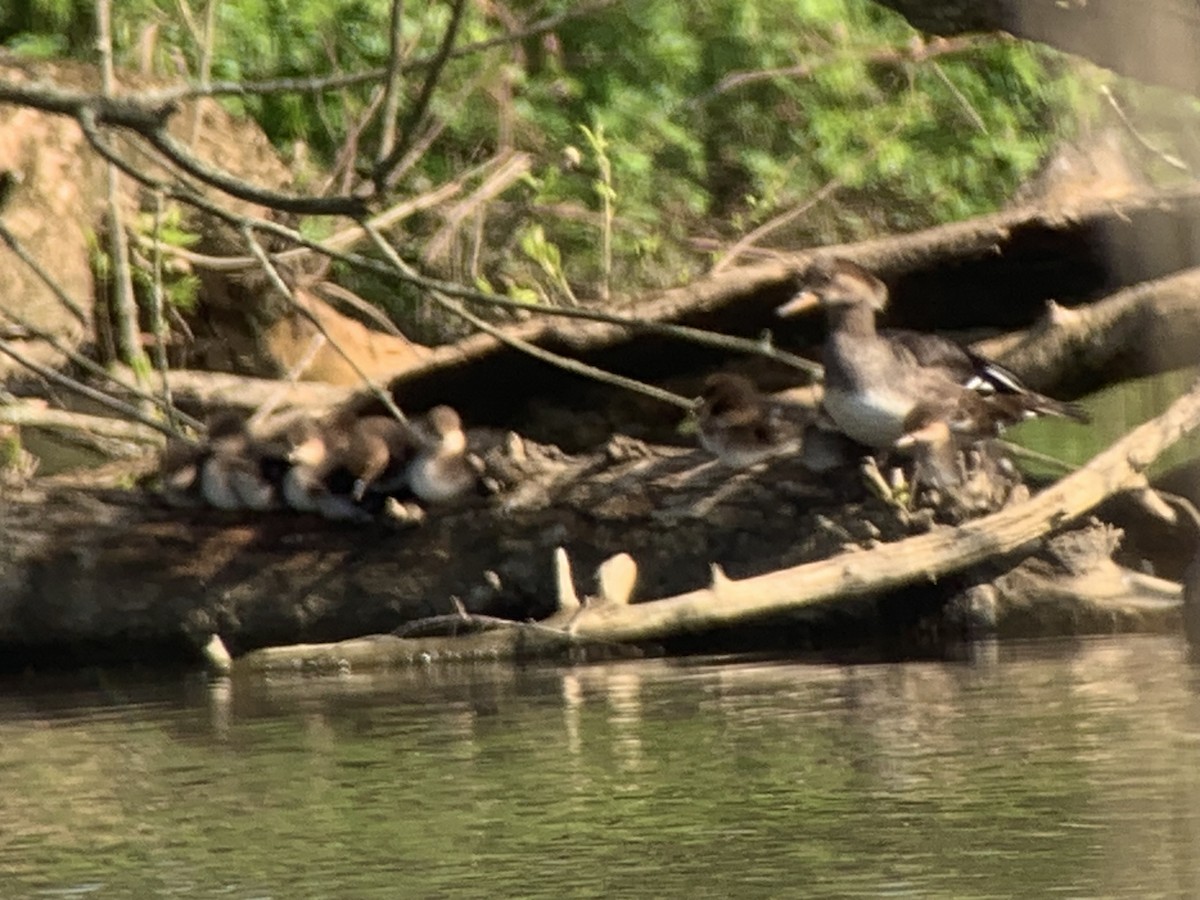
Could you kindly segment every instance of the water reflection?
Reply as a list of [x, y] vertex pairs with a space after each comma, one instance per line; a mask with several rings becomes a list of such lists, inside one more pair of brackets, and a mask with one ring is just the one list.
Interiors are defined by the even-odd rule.
[[641, 661], [567, 669], [483, 666], [313, 680], [213, 681], [197, 677], [158, 683], [101, 679], [87, 685], [10, 682], [0, 697], [0, 861], [7, 898], [93, 891], [104, 897], [494, 896], [918, 896], [922, 897], [1099, 896], [1200, 896], [1200, 877], [1193, 862], [1200, 837], [1200, 674], [1187, 664], [1182, 641], [1159, 637], [1125, 637], [1076, 643], [984, 646], [974, 662], [820, 667], [775, 660]]

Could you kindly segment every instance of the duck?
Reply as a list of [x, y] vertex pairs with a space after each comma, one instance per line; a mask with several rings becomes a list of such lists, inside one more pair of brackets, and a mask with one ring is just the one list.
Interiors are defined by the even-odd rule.
[[796, 295], [776, 310], [777, 315], [790, 316], [818, 306], [825, 309], [830, 332], [824, 348], [825, 376], [824, 409], [840, 430], [858, 443], [874, 449], [892, 448], [901, 437], [943, 416], [955, 434], [970, 437], [994, 436], [1008, 425], [1038, 415], [1060, 416], [1085, 423], [1091, 418], [1082, 407], [1047, 397], [1026, 387], [1013, 372], [941, 335], [900, 330], [876, 330], [876, 316], [887, 307], [888, 287], [870, 271], [846, 258], [821, 256], [809, 265]]
[[343, 448], [341, 462], [354, 478], [350, 493], [355, 501], [362, 502], [369, 491], [378, 494], [389, 494], [403, 487], [407, 481], [407, 467], [416, 456], [421, 446], [421, 439], [410, 424], [390, 416], [377, 415], [360, 418], [353, 423]]
[[474, 491], [485, 492], [479, 471], [467, 451], [467, 439], [459, 414], [450, 406], [440, 404], [412, 423], [412, 431], [417, 443], [417, 450], [406, 470], [407, 486], [419, 501], [432, 504], [449, 502]]
[[197, 480], [199, 494], [208, 505], [225, 511], [248, 510], [261, 511], [275, 508], [277, 479], [281, 474], [281, 462], [251, 435], [244, 418], [238, 413], [229, 412], [216, 415], [208, 423], [207, 440], [198, 462]]
[[746, 468], [772, 457], [798, 453], [799, 462], [810, 471], [818, 473], [831, 471], [851, 461], [850, 444], [824, 416], [812, 416], [807, 409], [763, 395], [751, 380], [738, 374], [720, 372], [708, 375], [696, 403], [697, 432], [700, 445], [724, 464], [734, 468]]
[[173, 437], [168, 439], [161, 454], [157, 481], [159, 486], [158, 495], [167, 506], [178, 508], [195, 508], [203, 505], [204, 501], [199, 490], [199, 470], [208, 451], [204, 444]]
[[747, 467], [799, 446], [799, 430], [785, 418], [779, 406], [768, 401], [747, 377], [731, 373], [713, 373], [706, 378], [696, 404], [699, 444], [723, 463], [734, 468]]
[[289, 467], [282, 480], [281, 494], [288, 507], [300, 513], [314, 513], [334, 521], [366, 522], [372, 518], [370, 511], [352, 496], [356, 480], [346, 466], [346, 451], [350, 441], [346, 419], [342, 417], [323, 423], [304, 417], [291, 424], [286, 433], [285, 440], [289, 448], [286, 454]]

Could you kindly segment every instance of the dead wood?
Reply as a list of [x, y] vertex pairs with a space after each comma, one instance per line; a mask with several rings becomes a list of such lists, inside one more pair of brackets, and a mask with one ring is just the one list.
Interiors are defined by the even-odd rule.
[[1194, 268], [1125, 289], [1092, 304], [1068, 309], [1051, 302], [1041, 320], [1028, 331], [978, 343], [977, 349], [1019, 372], [1034, 388], [1068, 383], [1091, 389], [1119, 378], [1139, 376], [1197, 363], [1200, 343], [1200, 269]]
[[877, 0], [880, 4], [899, 11], [914, 27], [931, 34], [954, 35], [968, 32], [1001, 31], [1085, 57], [1098, 64], [1137, 79], [1200, 95], [1200, 72], [1194, 64], [1200, 48], [1200, 20], [1195, 5], [1185, 0], [1108, 0], [1102, 3], [1065, 3], [1052, 0], [992, 0], [986, 3], [963, 3], [956, 0]]
[[[674, 596], [631, 604], [638, 571], [632, 557], [621, 552], [599, 566], [595, 596], [581, 603], [566, 550], [556, 550], [554, 587], [559, 609], [539, 624], [585, 642], [645, 644], [779, 617], [835, 602], [842, 606], [858, 597], [875, 596], [912, 584], [930, 584], [981, 562], [1002, 560], [1038, 544], [1044, 537], [1083, 515], [1110, 495], [1141, 482], [1143, 470], [1163, 451], [1200, 423], [1200, 389], [1198, 385], [1158, 418], [1133, 430], [1075, 473], [1035, 497], [1011, 505], [991, 515], [957, 526], [935, 527], [931, 532], [866, 549], [858, 548], [815, 561], [740, 579], [731, 579], [719, 565], [712, 564], [710, 586]], [[1107, 558], [1117, 538], [1106, 531], [1097, 538], [1070, 533], [1056, 540], [1057, 579], [1046, 563], [1028, 559], [989, 586], [991, 592], [1023, 588], [1026, 608], [1032, 597], [1071, 595], [1077, 603], [1068, 617], [1078, 625], [1084, 613], [1110, 627], [1169, 611], [1177, 623], [1178, 587], [1123, 572]], [[330, 660], [356, 660], [359, 666], [399, 665], [421, 654], [420, 644], [394, 638], [386, 642], [311, 648], [271, 648], [250, 654], [245, 663], [252, 670], [329, 665]]]
[[[1190, 234], [1200, 210], [1200, 186], [1138, 193], [1122, 199], [1084, 200], [1075, 205], [1027, 206], [913, 233], [823, 249], [845, 255], [881, 273], [893, 290], [889, 324], [941, 330], [986, 327], [1000, 331], [1026, 327], [1035, 321], [1049, 299], [1076, 306], [1143, 280], [1176, 271], [1197, 262], [1181, 235]], [[577, 400], [581, 384], [589, 393], [584, 404], [602, 414], [618, 403], [631, 413], [621, 425], [638, 435], [662, 441], [667, 435], [654, 427], [661, 407], [630, 408], [623, 392], [586, 385], [573, 376], [558, 374], [488, 335], [477, 334], [454, 344], [436, 349], [391, 384], [398, 401], [421, 408], [443, 401], [459, 407], [468, 420], [490, 425], [513, 425], [541, 440], [582, 447], [566, 428], [546, 427], [537, 416], [553, 410], [556, 395], [571, 393]], [[815, 357], [824, 332], [820, 321], [780, 322], [772, 310], [790, 294], [793, 272], [812, 255], [810, 250], [739, 267], [662, 293], [625, 308], [648, 322], [692, 325], [751, 339], [773, 330], [777, 345]], [[608, 323], [582, 323], [545, 316], [505, 327], [509, 335], [646, 381], [674, 378], [673, 389], [687, 394], [701, 374], [736, 358], [729, 351], [702, 347]], [[759, 368], [772, 390], [805, 381], [805, 377], [791, 368], [764, 362]], [[1047, 391], [1056, 387], [1048, 378], [1036, 377], [1038, 385]]]
[[[318, 415], [343, 403], [352, 397], [353, 391], [347, 388], [315, 382], [302, 382], [290, 383], [284, 381], [223, 373], [194, 370], [172, 370], [169, 375], [173, 399], [181, 408], [201, 412], [215, 409], [230, 408], [250, 413], [262, 406], [278, 401], [279, 409], [303, 409]], [[152, 372], [149, 377], [153, 390], [161, 390], [161, 375]]]
[[783, 612], [830, 600], [877, 593], [919, 581], [932, 581], [978, 562], [1011, 553], [1092, 509], [1108, 496], [1139, 481], [1142, 472], [1164, 450], [1200, 423], [1200, 386], [1177, 401], [1164, 415], [1134, 430], [1075, 473], [1035, 497], [981, 519], [879, 547], [867, 553], [843, 554], [815, 563], [735, 581], [714, 567], [712, 583], [708, 588], [645, 604], [598, 603], [587, 606], [571, 617], [566, 628], [584, 637], [614, 641], [639, 641], [659, 639], [668, 634], [732, 624], [754, 616]]

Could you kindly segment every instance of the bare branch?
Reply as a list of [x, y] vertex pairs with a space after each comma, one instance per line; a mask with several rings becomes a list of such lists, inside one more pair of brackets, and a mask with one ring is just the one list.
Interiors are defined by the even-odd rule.
[[[687, 410], [693, 409], [695, 404], [692, 400], [653, 385], [603, 370], [553, 352], [510, 334], [473, 314], [464, 308], [462, 304], [436, 290], [431, 290], [429, 295], [435, 303], [485, 333], [508, 345], [544, 362], [593, 380], [617, 386]], [[398, 271], [407, 275], [415, 274], [379, 232], [364, 223], [364, 227], [376, 245]]]
[[334, 340], [318, 317], [295, 297], [294, 293], [284, 281], [266, 253], [255, 237], [249, 224], [243, 224], [241, 228], [242, 234], [253, 254], [258, 259], [273, 285], [289, 302], [293, 307], [311, 323], [337, 353], [346, 361], [363, 383], [394, 417], [401, 422], [407, 422], [407, 418], [394, 402], [390, 394], [384, 390], [364, 372], [351, 355]]
[[[381, 68], [354, 73], [304, 78], [283, 78], [249, 82], [215, 82], [207, 87], [187, 86], [143, 93], [139, 97], [145, 102], [154, 103], [172, 102], [206, 96], [242, 96], [284, 93], [319, 93], [360, 85], [382, 83], [388, 76], [388, 70]], [[497, 47], [520, 42], [532, 37], [554, 30], [567, 21], [588, 16], [613, 4], [616, 0], [595, 0], [595, 2], [582, 4], [540, 20], [519, 31], [462, 46], [448, 54], [448, 59], [457, 59]], [[403, 63], [399, 68], [404, 73], [426, 69], [434, 65], [438, 57], [436, 53]], [[3, 91], [4, 83], [0, 81], [0, 100], [4, 100]]]
[[[28, 335], [43, 341], [72, 362], [92, 375], [133, 394], [142, 400], [158, 406], [166, 411], [162, 399], [133, 385], [129, 385], [89, 358], [78, 353], [60, 341], [52, 334], [36, 326], [14, 313], [0, 309], [0, 317], [14, 324]], [[203, 430], [203, 424], [177, 410], [174, 415], [184, 424], [198, 430]]]
[[163, 441], [159, 431], [136, 422], [127, 422], [121, 419], [47, 408], [25, 403], [21, 404], [0, 404], [0, 423], [19, 426], [61, 431], [89, 433], [100, 437], [111, 438], [139, 443], [160, 445]]
[[51, 291], [63, 306], [84, 326], [89, 326], [90, 319], [82, 307], [78, 305], [36, 258], [29, 254], [17, 237], [0, 221], [0, 237], [19, 259], [27, 265], [34, 273]]
[[354, 217], [366, 212], [366, 202], [364, 198], [348, 195], [340, 195], [325, 197], [308, 197], [286, 194], [261, 188], [207, 164], [189, 151], [186, 146], [176, 140], [162, 127], [149, 131], [140, 130], [136, 132], [179, 169], [205, 183], [217, 188], [233, 197], [284, 212], [313, 215], [344, 215]]
[[432, 61], [417, 99], [406, 116], [399, 140], [389, 153], [380, 160], [372, 174], [377, 193], [383, 194], [394, 184], [393, 171], [404, 156], [413, 141], [416, 128], [423, 118], [443, 68], [448, 61], [456, 39], [466, 5], [466, 0], [453, 0], [451, 16], [438, 51]]
[[175, 437], [190, 443], [190, 439], [168, 425], [155, 420], [133, 406], [38, 363], [17, 350], [11, 342], [0, 338], [0, 352], [8, 356], [21, 365], [38, 375], [113, 410], [125, 417], [137, 421], [170, 437]]
[[383, 161], [387, 159], [395, 147], [395, 137], [402, 87], [402, 73], [401, 69], [403, 48], [402, 33], [404, 4], [402, 0], [392, 0], [389, 27], [390, 44], [389, 49], [389, 59], [381, 124], [382, 128], [377, 157], [377, 162], [382, 165]]
[[160, 193], [155, 195], [154, 226], [152, 261], [153, 276], [150, 309], [150, 325], [154, 340], [154, 361], [160, 373], [161, 381], [163, 407], [172, 426], [176, 426], [176, 417], [169, 382], [166, 352], [166, 343], [168, 332], [163, 315], [164, 303], [163, 272], [163, 260], [161, 236], [163, 209], [163, 199]]
[[918, 41], [902, 47], [855, 48], [836, 53], [793, 66], [730, 73], [694, 102], [703, 104], [721, 95], [750, 84], [781, 79], [800, 79], [810, 77], [817, 69], [844, 62], [855, 61], [869, 65], [896, 65], [921, 62], [943, 56], [968, 52], [979, 47], [1010, 39], [1000, 33], [949, 38], [940, 38], [930, 42]]
[[95, 93], [67, 90], [43, 84], [27, 85], [0, 79], [0, 102], [23, 106], [54, 114], [78, 118], [84, 110], [90, 110], [93, 121], [98, 125], [122, 128], [141, 133], [151, 132], [164, 126], [166, 122], [178, 109], [177, 99], [160, 97], [150, 98], [146, 95], [135, 95], [104, 97]]
[[[148, 363], [140, 341], [140, 329], [121, 200], [120, 172], [110, 162], [106, 167], [106, 197], [110, 252], [114, 291], [114, 308], [119, 350], [123, 361], [131, 366], [139, 388], [145, 388], [144, 380]], [[96, 0], [97, 42], [101, 58], [101, 84], [104, 97], [112, 96], [115, 86], [112, 51], [111, 22], [111, 0]]]
[[1190, 166], [1178, 157], [1163, 150], [1154, 144], [1141, 133], [1132, 122], [1116, 99], [1108, 85], [1101, 85], [1099, 91], [1113, 110], [1127, 130], [1143, 149], [1160, 159], [1168, 165], [1186, 174], [1190, 174]]
[[883, 147], [899, 133], [905, 123], [899, 121], [883, 139], [874, 143], [863, 157], [852, 164], [849, 170], [840, 174], [829, 181], [819, 189], [805, 202], [767, 221], [739, 239], [712, 268], [712, 275], [719, 274], [737, 261], [741, 254], [772, 232], [796, 220], [820, 203], [824, 202], [843, 186], [849, 178], [875, 159]]

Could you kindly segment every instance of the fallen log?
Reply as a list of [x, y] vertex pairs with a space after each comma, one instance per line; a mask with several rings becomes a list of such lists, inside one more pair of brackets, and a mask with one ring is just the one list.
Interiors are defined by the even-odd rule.
[[1129, 287], [1088, 305], [1067, 309], [1050, 300], [1044, 317], [1027, 331], [978, 342], [974, 348], [1021, 373], [1032, 387], [1068, 384], [1090, 390], [1111, 382], [1116, 372], [1123, 378], [1140, 376], [1197, 363], [1196, 347], [1200, 344], [1200, 269], [1191, 268], [1175, 274]]
[[[1050, 300], [1076, 307], [1149, 278], [1157, 278], [1198, 263], [1189, 245], [1177, 237], [1192, 231], [1200, 214], [1200, 188], [1193, 186], [1139, 192], [1123, 198], [1025, 206], [907, 234], [820, 249], [846, 256], [878, 272], [893, 289], [888, 324], [940, 331], [984, 328], [994, 332], [1030, 327]], [[500, 427], [515, 427], [538, 440], [584, 448], [587, 441], [573, 442], [573, 430], [553, 421], [557, 406], [586, 407], [611, 420], [611, 409], [620, 405], [626, 414], [622, 426], [645, 438], [664, 441], [659, 404], [630, 405], [625, 393], [557, 373], [490, 335], [477, 334], [451, 345], [436, 348], [390, 385], [398, 402], [420, 409], [444, 401], [460, 409], [469, 422]], [[731, 269], [616, 309], [653, 324], [682, 324], [753, 340], [769, 330], [776, 345], [815, 359], [824, 333], [820, 319], [782, 323], [772, 312], [792, 291], [793, 274], [815, 251], [800, 251]], [[697, 386], [703, 372], [746, 356], [612, 323], [585, 323], [545, 315], [504, 327], [505, 334], [601, 367], [652, 382], [670, 381], [683, 393]], [[1025, 355], [1013, 369], [1046, 391], [1057, 387], [1052, 378], [1071, 362], [1044, 363]], [[803, 372], [763, 360], [758, 368], [768, 387], [775, 390], [809, 380]], [[1159, 329], [1170, 332], [1179, 314], [1170, 303], [1143, 300], [1168, 317]], [[1142, 358], [1141, 368], [1170, 364], [1180, 353], [1162, 359]], [[1082, 390], [1099, 387], [1095, 377], [1069, 379]], [[1130, 374], [1112, 365], [1103, 372], [1108, 381]], [[1181, 294], [1167, 284], [1147, 289]]]
[[[587, 643], [642, 644], [731, 627], [809, 609], [819, 604], [881, 594], [909, 585], [931, 583], [982, 562], [1003, 560], [1079, 518], [1112, 494], [1144, 483], [1143, 473], [1158, 455], [1200, 424], [1200, 388], [1199, 384], [1157, 418], [1131, 431], [1079, 470], [1034, 497], [1013, 504], [993, 514], [956, 526], [939, 526], [928, 533], [750, 577], [732, 580], [717, 563], [711, 566], [711, 583], [706, 587], [665, 598], [631, 604], [638, 569], [626, 553], [609, 558], [599, 569], [597, 595], [584, 603], [579, 600], [565, 550], [556, 551], [556, 612], [539, 623], [542, 629]], [[395, 666], [426, 654], [421, 644], [395, 638], [382, 641], [372, 638], [330, 647], [268, 648], [249, 654], [241, 665], [256, 671], [330, 667], [332, 659], [342, 666]], [[1076, 597], [1086, 597], [1093, 608], [1109, 605], [1113, 622], [1118, 614], [1114, 597], [1134, 597], [1140, 611], [1178, 610], [1177, 587], [1126, 574], [1093, 552], [1070, 573]], [[1031, 571], [1008, 572], [1009, 583], [1032, 579], [1040, 593], [1051, 581], [1035, 564]], [[1059, 583], [1059, 594], [1070, 590]]]

